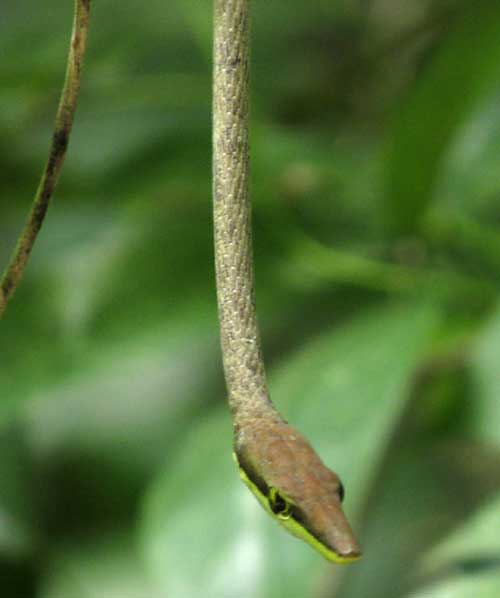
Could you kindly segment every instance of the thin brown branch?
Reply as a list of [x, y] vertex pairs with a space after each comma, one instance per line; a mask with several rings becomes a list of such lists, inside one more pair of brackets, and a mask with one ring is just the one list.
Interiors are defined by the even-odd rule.
[[70, 135], [80, 87], [81, 68], [85, 52], [89, 22], [90, 0], [75, 0], [75, 5], [72, 36], [68, 56], [66, 75], [56, 116], [51, 146], [48, 160], [43, 173], [26, 222], [10, 260], [2, 276], [0, 283], [0, 318], [2, 317], [8, 303], [12, 297], [21, 280], [34, 244], [46, 214], [53, 192], [58, 180], [67, 150]]

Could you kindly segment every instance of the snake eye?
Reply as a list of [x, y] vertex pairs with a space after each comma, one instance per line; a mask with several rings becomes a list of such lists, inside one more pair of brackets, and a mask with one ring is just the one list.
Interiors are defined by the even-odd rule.
[[342, 483], [340, 481], [339, 483], [338, 494], [341, 502], [343, 502], [345, 495], [345, 489]]
[[273, 487], [271, 487], [268, 498], [269, 504], [271, 510], [275, 515], [281, 519], [288, 519], [291, 514], [291, 506], [289, 502]]

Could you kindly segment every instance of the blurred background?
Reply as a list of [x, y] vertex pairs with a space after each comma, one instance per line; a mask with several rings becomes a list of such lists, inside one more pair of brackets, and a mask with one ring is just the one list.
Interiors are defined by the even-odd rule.
[[[397, 598], [496, 598], [500, 593], [500, 6], [494, 0], [338, 0], [253, 2], [252, 171], [257, 298], [272, 397], [286, 418], [302, 430], [346, 485], [345, 507], [364, 548], [363, 560], [346, 568], [329, 564], [269, 518], [239, 480], [231, 455], [231, 426], [225, 402], [216, 315], [211, 220], [211, 4], [208, 0], [94, 2], [81, 96], [65, 169], [24, 279], [0, 326], [0, 594], [6, 598], [275, 598], [288, 597]], [[2, 0], [0, 14], [0, 268], [4, 266], [27, 213], [46, 157], [64, 72], [72, 18], [71, 1]]]

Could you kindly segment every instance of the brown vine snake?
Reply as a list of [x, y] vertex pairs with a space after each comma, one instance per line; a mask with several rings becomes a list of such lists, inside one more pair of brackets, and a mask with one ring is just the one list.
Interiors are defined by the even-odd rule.
[[249, 0], [214, 0], [213, 155], [214, 222], [217, 293], [224, 369], [234, 426], [234, 452], [242, 478], [268, 512], [279, 520], [291, 532], [309, 543], [329, 560], [344, 563], [360, 558], [360, 548], [342, 511], [343, 487], [337, 475], [327, 468], [304, 437], [282, 419], [269, 398], [256, 316], [252, 256], [251, 210], [249, 188]]

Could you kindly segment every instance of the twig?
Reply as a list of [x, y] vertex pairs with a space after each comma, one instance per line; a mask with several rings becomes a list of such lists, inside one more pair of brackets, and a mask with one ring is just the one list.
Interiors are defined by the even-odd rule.
[[0, 286], [0, 318], [1, 318], [22, 277], [35, 241], [44, 219], [55, 187], [57, 183], [66, 153], [75, 112], [80, 85], [80, 76], [83, 59], [85, 53], [89, 21], [90, 0], [75, 0], [75, 5], [72, 36], [69, 50], [65, 80], [56, 117], [49, 157], [43, 173], [27, 220], [23, 230], [20, 235], [15, 249], [1, 279]]

